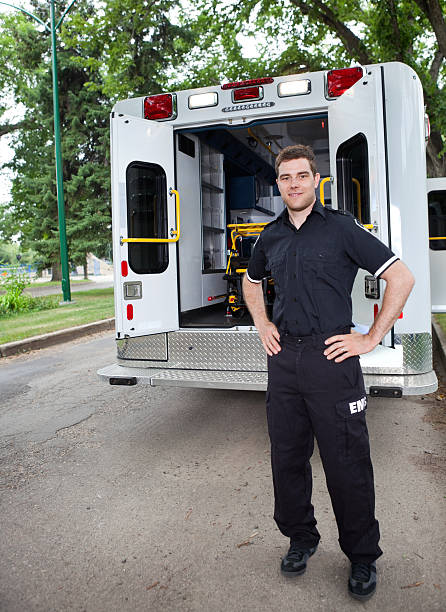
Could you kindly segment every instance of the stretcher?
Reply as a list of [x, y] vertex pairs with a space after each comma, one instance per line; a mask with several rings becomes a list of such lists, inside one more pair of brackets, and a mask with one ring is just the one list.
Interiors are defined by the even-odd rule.
[[[267, 223], [238, 223], [226, 225], [228, 229], [231, 233], [231, 247], [228, 252], [228, 261], [224, 278], [227, 282], [226, 311], [226, 316], [231, 316], [235, 318], [242, 318], [246, 312], [247, 308], [243, 298], [242, 285], [243, 276], [246, 272], [248, 266], [249, 258], [243, 248], [243, 239], [252, 238], [258, 238]], [[263, 283], [265, 302], [268, 311], [271, 308], [274, 300], [274, 280], [270, 278]]]

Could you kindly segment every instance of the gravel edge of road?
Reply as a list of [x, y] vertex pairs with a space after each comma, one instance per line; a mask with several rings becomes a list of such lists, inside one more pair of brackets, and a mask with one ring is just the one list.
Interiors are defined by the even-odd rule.
[[85, 336], [94, 334], [102, 331], [113, 330], [115, 326], [115, 317], [107, 319], [69, 328], [17, 341], [6, 343], [0, 345], [0, 357], [6, 357], [63, 343]]

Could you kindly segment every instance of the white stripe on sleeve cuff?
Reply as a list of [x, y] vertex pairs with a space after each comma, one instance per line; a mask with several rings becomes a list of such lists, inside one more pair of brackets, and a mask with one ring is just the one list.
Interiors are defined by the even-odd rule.
[[250, 277], [247, 271], [246, 274], [246, 275], [249, 281], [253, 283], [256, 283], [257, 284], [262, 282], [262, 280], [255, 280]]
[[374, 277], [377, 278], [392, 264], [399, 259], [397, 256], [393, 256], [387, 261], [375, 272]]

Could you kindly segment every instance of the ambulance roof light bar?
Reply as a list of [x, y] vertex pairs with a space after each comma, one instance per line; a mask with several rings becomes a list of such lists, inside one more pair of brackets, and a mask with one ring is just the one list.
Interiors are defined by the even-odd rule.
[[356, 67], [352, 68], [338, 69], [328, 71], [326, 77], [326, 92], [327, 98], [335, 98], [340, 96], [362, 78], [363, 74], [363, 70], [362, 67]]
[[233, 89], [241, 87], [246, 87], [258, 85], [269, 84], [273, 83], [274, 79], [270, 77], [263, 77], [265, 78], [251, 79], [243, 81], [226, 83], [221, 85], [221, 89], [224, 90]]

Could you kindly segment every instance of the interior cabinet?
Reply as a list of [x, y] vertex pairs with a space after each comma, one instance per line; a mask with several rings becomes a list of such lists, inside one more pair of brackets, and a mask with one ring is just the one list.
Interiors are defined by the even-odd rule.
[[225, 209], [224, 186], [223, 155], [205, 143], [201, 143], [200, 159], [201, 173], [202, 234], [202, 271], [208, 273], [224, 271], [226, 259], [225, 236]]

